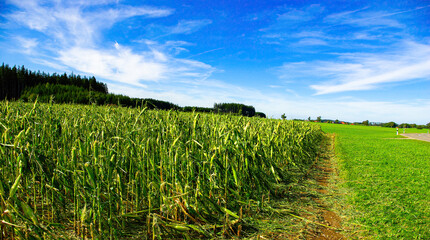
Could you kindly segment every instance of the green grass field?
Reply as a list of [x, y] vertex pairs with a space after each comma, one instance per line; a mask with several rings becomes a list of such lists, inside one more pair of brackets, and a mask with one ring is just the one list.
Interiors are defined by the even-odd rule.
[[[336, 151], [342, 183], [338, 186], [345, 189], [346, 193], [344, 199], [349, 206], [349, 223], [358, 227], [356, 232], [349, 232], [351, 238], [365, 237], [371, 239], [430, 239], [430, 143], [416, 140], [404, 139], [400, 136], [396, 136], [396, 129], [377, 127], [354, 126], [331, 124], [320, 124], [324, 132], [336, 134]], [[428, 129], [406, 129], [406, 134], [415, 132], [426, 133]], [[404, 132], [400, 128], [399, 133]]]

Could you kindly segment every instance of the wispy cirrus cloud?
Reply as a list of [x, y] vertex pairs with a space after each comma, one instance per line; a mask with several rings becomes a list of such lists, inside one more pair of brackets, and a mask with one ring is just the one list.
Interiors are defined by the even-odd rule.
[[212, 20], [208, 19], [201, 19], [197, 20], [181, 20], [176, 24], [171, 26], [167, 26], [158, 24], [149, 24], [147, 28], [147, 35], [152, 35], [154, 39], [157, 39], [172, 35], [189, 34], [199, 31], [199, 30], [208, 25], [212, 24]]
[[423, 5], [412, 9], [399, 11], [394, 11], [390, 12], [386, 11], [366, 11], [368, 7], [351, 11], [347, 11], [328, 15], [324, 19], [325, 22], [339, 24], [345, 24], [361, 26], [378, 26], [399, 28], [403, 28], [406, 26], [397, 20], [391, 17], [393, 16], [406, 13], [417, 11], [430, 7], [430, 5]]
[[340, 12], [331, 12], [321, 5], [311, 5], [303, 8], [289, 9], [288, 11], [279, 13], [274, 21], [267, 27], [260, 30], [262, 39], [266, 39], [268, 44], [275, 42], [280, 45], [295, 47], [299, 46], [304, 47], [313, 47], [317, 46], [334, 47], [341, 47], [347, 49], [359, 48], [364, 42], [379, 46], [385, 45], [410, 38], [410, 33], [411, 29], [404, 21], [406, 16], [415, 12], [423, 11], [430, 6], [421, 6], [405, 10], [376, 10], [368, 6], [357, 9]]
[[22, 46], [21, 51], [22, 52], [26, 54], [32, 54], [33, 50], [38, 46], [38, 40], [34, 38], [27, 38], [19, 36], [15, 37], [15, 38], [19, 44], [20, 45]]
[[296, 43], [293, 45], [300, 46], [314, 46], [319, 45], [319, 46], [323, 45], [327, 45], [329, 44], [325, 41], [321, 39], [315, 38], [305, 38], [301, 39]]
[[397, 45], [396, 50], [383, 53], [346, 53], [342, 54], [336, 59], [332, 61], [318, 61], [287, 63], [279, 68], [280, 78], [296, 78], [294, 79], [306, 78], [319, 79], [317, 83], [309, 86], [316, 91], [316, 95], [354, 91], [375, 89], [383, 87], [390, 83], [410, 81], [430, 78], [430, 45], [407, 41]]
[[212, 21], [208, 19], [203, 19], [201, 20], [183, 20], [179, 21], [177, 25], [172, 27], [169, 27], [168, 30], [168, 34], [189, 34], [193, 32], [197, 31], [201, 28], [212, 23]]
[[[140, 17], [154, 18], [167, 16], [172, 13], [172, 9], [161, 9], [150, 7], [135, 7], [118, 5], [114, 7], [105, 7], [96, 11], [88, 7], [90, 4], [83, 5], [73, 1], [46, 1], [41, 3], [33, 0], [25, 0], [19, 1], [13, 0], [10, 2], [20, 9], [4, 16], [10, 20], [28, 28], [42, 33], [63, 45], [80, 44], [93, 44], [95, 39], [100, 37], [100, 31], [104, 29], [109, 28], [115, 23], [131, 17], [142, 16]], [[102, 4], [102, 2], [95, 2], [95, 4]]]
[[303, 53], [303, 58], [284, 63], [281, 67], [277, 68], [278, 75], [281, 80], [295, 81], [315, 91], [315, 95], [321, 95], [354, 91], [374, 90], [397, 83], [426, 80], [430, 78], [430, 44], [424, 40], [420, 41], [412, 38], [408, 26], [411, 22], [406, 20], [412, 19], [407, 13], [424, 10], [430, 6], [421, 6], [404, 10], [376, 10], [371, 7], [367, 7], [341, 12], [332, 12], [328, 15], [321, 13], [312, 18], [314, 25], [306, 24], [310, 17], [304, 17], [302, 22], [295, 22], [299, 26], [303, 27], [299, 30], [286, 28], [282, 31], [276, 30], [267, 31], [265, 37], [290, 47], [295, 48], [294, 51]]
[[[131, 6], [123, 5], [115, 1], [47, 1], [41, 2], [30, 0], [19, 1], [13, 0], [9, 2], [19, 9], [4, 15], [10, 21], [10, 25], [17, 23], [25, 30], [40, 32], [39, 39], [27, 39], [21, 36], [19, 32], [15, 32], [15, 38], [20, 40], [17, 49], [22, 49], [36, 62], [43, 62], [47, 65], [62, 70], [67, 69], [93, 75], [109, 80], [125, 83], [131, 85], [144, 87], [146, 81], [168, 81], [175, 79], [185, 78], [197, 81], [207, 78], [215, 70], [212, 66], [193, 60], [176, 58], [175, 54], [187, 50], [183, 47], [190, 44], [180, 41], [172, 41], [164, 43], [160, 43], [153, 41], [138, 41], [144, 50], [137, 51], [128, 45], [116, 43], [116, 39], [107, 39], [102, 35], [102, 31], [108, 30], [115, 24], [133, 17], [152, 18], [158, 18], [167, 16], [173, 13], [173, 9], [165, 8], [158, 8], [146, 6]], [[178, 34], [182, 33], [187, 34], [197, 30], [212, 22], [208, 20], [199, 20], [187, 21], [183, 20], [168, 30], [172, 33]], [[49, 52], [50, 57], [39, 53], [43, 51]], [[37, 46], [39, 48], [37, 52], [31, 50]]]
[[394, 19], [388, 17], [395, 15], [395, 14], [385, 12], [381, 11], [363, 11], [350, 11], [332, 14], [325, 17], [324, 21], [330, 24], [344, 24], [360, 26], [376, 26], [383, 27], [404, 28], [405, 25]]
[[313, 4], [311, 5], [301, 9], [289, 9], [288, 11], [278, 14], [277, 18], [278, 22], [305, 22], [313, 19], [317, 17], [324, 9], [325, 8], [318, 4]]

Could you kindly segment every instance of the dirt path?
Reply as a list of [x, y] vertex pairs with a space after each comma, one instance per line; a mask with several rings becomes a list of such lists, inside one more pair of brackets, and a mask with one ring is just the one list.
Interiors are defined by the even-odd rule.
[[[321, 225], [319, 228], [319, 232], [316, 237], [311, 239], [320, 240], [334, 240], [345, 239], [339, 230], [342, 229], [341, 219], [335, 212], [330, 210], [326, 203], [320, 199], [315, 199], [319, 204], [321, 208], [319, 214], [323, 224], [328, 227]], [[333, 145], [334, 135], [330, 137], [330, 145], [328, 146], [328, 150], [320, 160], [320, 164], [317, 166], [319, 173], [317, 177], [317, 181], [321, 188], [317, 190], [320, 194], [326, 195], [330, 194], [331, 188], [332, 187], [329, 181], [332, 175], [336, 173], [336, 171], [331, 163], [334, 152]]]
[[414, 139], [419, 140], [430, 142], [430, 134], [424, 133], [404, 133], [406, 134], [401, 134], [399, 135], [405, 136], [405, 137]]
[[327, 135], [327, 139], [324, 140], [321, 153], [318, 159], [304, 176], [302, 172], [295, 176], [299, 178], [284, 186], [280, 185], [277, 191], [280, 191], [280, 199], [275, 196], [270, 200], [270, 208], [267, 209], [261, 208], [256, 216], [252, 216], [257, 231], [245, 237], [248, 239], [253, 240], [262, 240], [270, 239], [277, 240], [297, 240], [301, 239], [316, 240], [334, 240], [347, 239], [346, 235], [349, 230], [348, 226], [342, 224], [345, 215], [337, 215], [342, 212], [338, 201], [343, 193], [340, 193], [336, 183], [338, 176], [334, 148], [335, 135]]

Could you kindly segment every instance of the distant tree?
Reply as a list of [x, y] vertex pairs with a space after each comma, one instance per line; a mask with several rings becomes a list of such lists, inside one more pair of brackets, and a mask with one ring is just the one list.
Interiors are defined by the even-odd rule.
[[321, 116], [318, 116], [316, 121], [319, 122], [321, 122]]
[[338, 124], [339, 122], [338, 118], [337, 120], [336, 118], [335, 123]]
[[369, 120], [366, 120], [362, 122], [362, 125], [369, 126]]
[[284, 112], [281, 116], [282, 120], [285, 120], [286, 118], [286, 116]]
[[426, 124], [426, 127], [430, 129], [430, 122]]
[[265, 114], [261, 112], [256, 112], [255, 115], [256, 117], [265, 118], [266, 118], [266, 114]]
[[41, 84], [51, 84], [52, 86], [57, 85], [63, 85], [79, 87], [89, 90], [89, 85], [91, 79], [91, 91], [93, 91], [107, 94], [108, 92], [107, 85], [96, 81], [95, 77], [90, 78], [77, 76], [73, 74], [69, 75], [65, 73], [61, 75], [54, 73], [51, 75], [38, 71], [36, 72], [30, 71], [23, 66], [19, 67], [15, 66], [11, 68], [3, 63], [0, 67], [0, 100], [6, 99], [11, 100], [13, 99], [18, 100], [26, 89], [34, 87]]
[[391, 121], [392, 122], [385, 123], [384, 122], [383, 127], [390, 127], [391, 128], [396, 127], [399, 125], [397, 124], [396, 123]]
[[212, 108], [199, 107], [191, 106], [186, 106], [182, 108], [182, 111], [187, 112], [208, 112], [206, 113], [214, 112], [214, 109]]
[[251, 117], [255, 115], [255, 108], [252, 106], [248, 106], [243, 104], [235, 103], [215, 103], [214, 106], [214, 111], [218, 113], [230, 113], [237, 114], [245, 116]]
[[[397, 126], [400, 128], [411, 128], [412, 126], [410, 124], [406, 123], [403, 123]], [[416, 123], [415, 126], [416, 128]]]
[[311, 121], [311, 117], [309, 115], [308, 120], [309, 121]]

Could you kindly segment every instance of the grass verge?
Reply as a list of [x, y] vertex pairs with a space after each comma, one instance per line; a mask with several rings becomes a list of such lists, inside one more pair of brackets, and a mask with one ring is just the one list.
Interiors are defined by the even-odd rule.
[[345, 207], [343, 209], [343, 214], [349, 216], [347, 222], [353, 231], [349, 233], [349, 238], [390, 239], [430, 239], [430, 193], [429, 189], [430, 179], [430, 143], [414, 140], [400, 141], [395, 129], [377, 127], [349, 126], [330, 124], [321, 124], [324, 131], [336, 134], [336, 153], [338, 160], [342, 188], [344, 192]]

